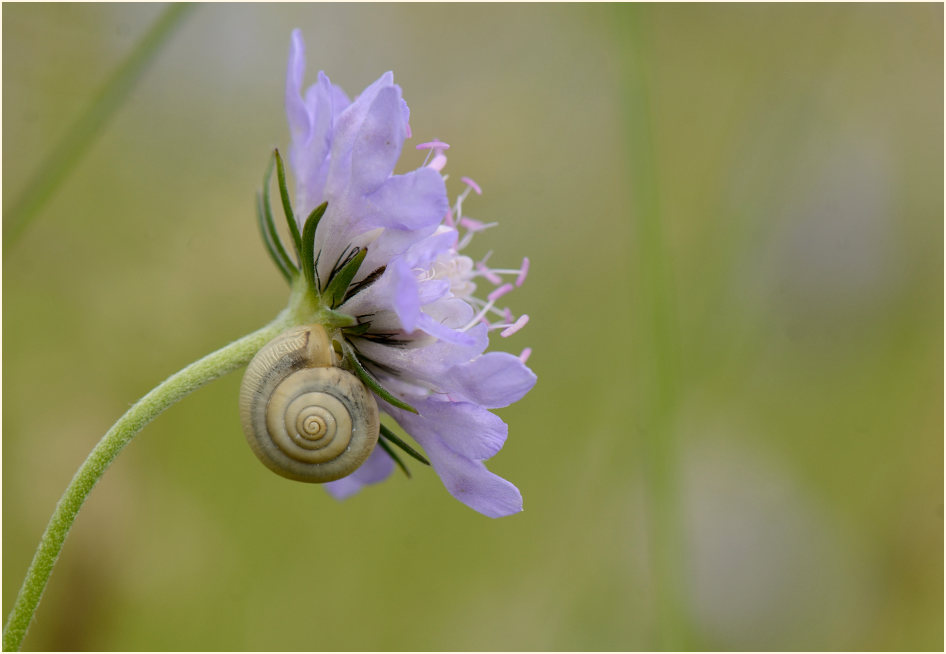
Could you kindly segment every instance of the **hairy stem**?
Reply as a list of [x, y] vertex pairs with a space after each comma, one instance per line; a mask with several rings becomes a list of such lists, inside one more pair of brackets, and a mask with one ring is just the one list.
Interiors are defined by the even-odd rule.
[[239, 339], [191, 364], [169, 377], [134, 404], [108, 431], [95, 447], [76, 473], [57, 505], [42, 537], [3, 630], [2, 641], [4, 651], [19, 650], [39, 603], [67, 535], [75, 520], [80, 509], [95, 485], [118, 454], [148, 423], [173, 404], [209, 382], [246, 364], [262, 346], [289, 326], [291, 322], [285, 311], [268, 325]]

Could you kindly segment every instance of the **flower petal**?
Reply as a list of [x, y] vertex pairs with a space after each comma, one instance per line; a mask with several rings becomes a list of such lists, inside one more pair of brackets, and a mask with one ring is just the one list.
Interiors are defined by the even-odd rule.
[[317, 83], [312, 85], [306, 92], [305, 108], [309, 125], [304, 135], [292, 137], [289, 152], [289, 161], [297, 181], [296, 218], [301, 229], [308, 214], [321, 202], [329, 168], [327, 156], [331, 145], [332, 128], [337, 115], [347, 106], [347, 99], [342, 91], [333, 85], [325, 74], [320, 70]]
[[446, 374], [445, 390], [449, 393], [459, 392], [467, 399], [488, 408], [498, 408], [508, 406], [522, 398], [536, 383], [536, 376], [517, 356], [504, 352], [490, 352], [466, 363], [456, 366]]
[[353, 192], [350, 186], [351, 177], [352, 153], [366, 117], [371, 109], [375, 99], [382, 89], [393, 86], [393, 73], [387, 72], [363, 91], [339, 116], [335, 126], [335, 133], [330, 154], [331, 164], [326, 193], [331, 204], [333, 199], [337, 201]]
[[402, 255], [417, 243], [424, 240], [432, 234], [437, 227], [429, 226], [416, 230], [388, 229], [377, 228], [377, 230], [366, 232], [354, 240], [352, 244], [368, 248], [368, 253], [355, 280], [358, 281], [381, 267], [390, 265], [393, 260]]
[[467, 332], [474, 342], [470, 346], [459, 345], [443, 341], [435, 341], [423, 347], [394, 347], [362, 338], [353, 339], [358, 350], [368, 358], [387, 368], [397, 370], [402, 376], [424, 381], [439, 381], [446, 372], [458, 364], [468, 361], [482, 352], [488, 345], [487, 329], [485, 325], [478, 325]]
[[380, 447], [376, 447], [360, 467], [351, 474], [341, 479], [323, 484], [325, 488], [333, 497], [339, 500], [345, 499], [355, 494], [365, 486], [383, 481], [390, 475], [394, 468], [394, 463], [390, 456]]
[[369, 195], [377, 190], [393, 171], [400, 154], [406, 134], [406, 123], [403, 118], [401, 92], [399, 86], [393, 85], [380, 89], [367, 112], [354, 140], [352, 156], [351, 192], [360, 195]]
[[[458, 453], [448, 446], [436, 435], [421, 430], [417, 433], [412, 435], [421, 445], [438, 475], [451, 495], [471, 508], [489, 517], [495, 518], [513, 514], [522, 510], [522, 496], [514, 485], [489, 471], [481, 461], [471, 459]], [[399, 423], [410, 414], [394, 409], [396, 419]]]
[[372, 227], [385, 227], [410, 230], [437, 226], [449, 208], [444, 181], [440, 174], [430, 168], [421, 168], [402, 175], [392, 176], [367, 196], [368, 203], [367, 214], [361, 220]]
[[416, 325], [418, 329], [441, 340], [459, 345], [467, 346], [471, 346], [475, 344], [475, 339], [466, 332], [451, 328], [426, 313], [422, 311], [417, 318]]
[[389, 273], [394, 281], [391, 296], [393, 307], [401, 322], [403, 330], [407, 332], [413, 332], [421, 312], [421, 303], [418, 288], [418, 282], [415, 276], [404, 260], [399, 258], [385, 274]]
[[289, 54], [286, 83], [285, 98], [288, 121], [292, 140], [305, 139], [309, 130], [309, 116], [302, 98], [302, 85], [306, 66], [305, 55], [305, 45], [300, 29], [295, 29], [292, 33]]
[[409, 419], [412, 425], [411, 435], [420, 432], [428, 432], [432, 436], [438, 436], [450, 449], [467, 458], [479, 460], [489, 459], [502, 449], [508, 434], [508, 426], [497, 416], [480, 406], [467, 402], [456, 402], [444, 400], [437, 396], [432, 396], [421, 402], [415, 402], [420, 418]]

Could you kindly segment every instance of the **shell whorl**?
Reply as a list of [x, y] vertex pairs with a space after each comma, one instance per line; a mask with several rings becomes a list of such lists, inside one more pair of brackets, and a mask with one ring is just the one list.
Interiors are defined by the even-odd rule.
[[250, 447], [264, 464], [279, 475], [295, 480], [320, 483], [342, 478], [357, 469], [377, 444], [380, 426], [377, 404], [372, 395], [355, 376], [333, 365], [334, 355], [327, 333], [321, 325], [308, 325], [283, 332], [259, 351], [247, 367], [240, 391], [240, 412], [243, 429]]

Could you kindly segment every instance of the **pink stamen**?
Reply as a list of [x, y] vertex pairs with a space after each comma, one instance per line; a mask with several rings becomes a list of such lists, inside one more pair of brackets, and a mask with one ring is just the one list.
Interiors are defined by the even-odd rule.
[[445, 217], [445, 222], [447, 226], [451, 227], [455, 227], [454, 216], [452, 209], [448, 209], [447, 213]]
[[483, 275], [487, 280], [496, 285], [502, 284], [502, 279], [497, 275], [491, 271], [481, 262], [476, 264], [477, 268]]
[[507, 323], [511, 323], [513, 320], [513, 315], [511, 310], [509, 307], [505, 307], [503, 312], [504, 318]]
[[500, 333], [501, 337], [506, 337], [510, 336], [515, 333], [521, 329], [527, 324], [529, 320], [529, 316], [527, 314], [523, 314], [514, 324], [508, 327]]
[[486, 228], [486, 224], [480, 221], [471, 218], [463, 217], [460, 221], [460, 225], [474, 232], [478, 232]]
[[482, 195], [482, 191], [479, 185], [474, 181], [470, 178], [466, 177], [461, 177], [461, 182], [467, 185], [475, 191], [478, 195]]
[[441, 153], [437, 152], [433, 159], [427, 166], [428, 167], [440, 173], [447, 163], [447, 157]]
[[530, 262], [528, 257], [524, 257], [521, 269], [519, 274], [515, 282], [516, 287], [520, 287], [524, 282], [526, 278], [529, 268]]
[[418, 150], [428, 150], [432, 149], [439, 150], [446, 150], [450, 148], [449, 144], [443, 142], [439, 140], [435, 140], [433, 141], [427, 142], [417, 145], [416, 148]]
[[412, 136], [412, 130], [409, 122], [406, 125], [406, 138], [410, 139]]
[[514, 289], [514, 287], [510, 284], [506, 283], [492, 291], [486, 298], [491, 302], [493, 302]]
[[522, 363], [526, 363], [532, 352], [532, 348], [526, 347], [521, 353], [518, 358]]

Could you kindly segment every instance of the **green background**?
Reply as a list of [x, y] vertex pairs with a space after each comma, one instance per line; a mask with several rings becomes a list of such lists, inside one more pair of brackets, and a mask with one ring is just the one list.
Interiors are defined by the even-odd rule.
[[[191, 12], [83, 159], [3, 257], [3, 612], [7, 614], [40, 534], [63, 488], [94, 443], [132, 402], [181, 366], [269, 321], [287, 301], [286, 288], [258, 240], [252, 202], [272, 147], [288, 142], [282, 97], [290, 30], [300, 26], [308, 43], [309, 82], [320, 67], [352, 95], [390, 69], [412, 110], [413, 137], [398, 166], [406, 171], [422, 161], [410, 145], [437, 137], [451, 143], [448, 189], [454, 195], [467, 174], [486, 192], [464, 205], [470, 216], [501, 224], [476, 238], [471, 253], [513, 266], [528, 254], [531, 278], [508, 301], [533, 319], [523, 331], [493, 346], [516, 352], [531, 345], [538, 385], [523, 401], [499, 413], [511, 425], [508, 444], [489, 466], [518, 485], [526, 501], [522, 515], [490, 521], [452, 499], [432, 472], [417, 467], [340, 504], [316, 487], [279, 479], [258, 463], [244, 442], [237, 415], [238, 373], [212, 384], [160, 416], [126, 449], [96, 488], [70, 535], [24, 647], [28, 649], [480, 650], [719, 649], [943, 649], [943, 9], [941, 5], [204, 5]], [[3, 202], [5, 235], [11, 206], [43, 158], [163, 9], [157, 5], [7, 5], [3, 7]]]

